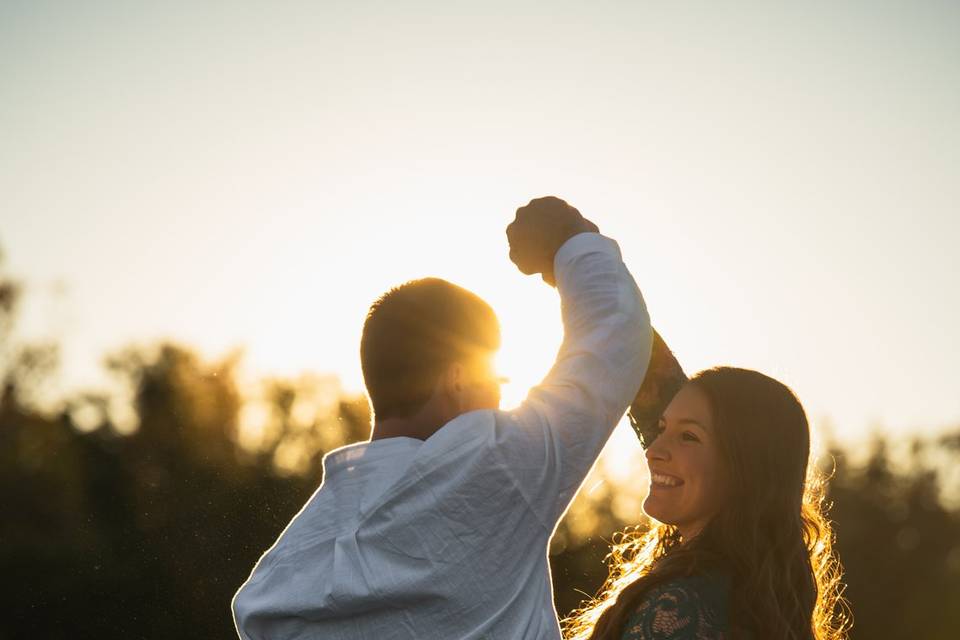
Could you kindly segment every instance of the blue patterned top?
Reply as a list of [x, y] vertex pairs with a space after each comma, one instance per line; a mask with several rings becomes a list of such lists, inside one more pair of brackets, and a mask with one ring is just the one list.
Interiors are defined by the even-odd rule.
[[713, 575], [700, 575], [674, 579], [657, 586], [650, 591], [627, 621], [621, 640], [726, 640], [729, 636], [729, 611], [730, 584], [728, 579]]

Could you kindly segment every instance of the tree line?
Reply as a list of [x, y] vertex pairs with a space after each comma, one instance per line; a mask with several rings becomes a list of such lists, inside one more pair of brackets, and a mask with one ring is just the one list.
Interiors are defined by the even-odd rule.
[[[165, 344], [128, 347], [105, 360], [123, 394], [78, 393], [45, 407], [39, 400], [57, 368], [57, 345], [24, 343], [17, 339], [16, 323], [21, 287], [7, 276], [0, 277], [0, 474], [0, 566], [4, 615], [0, 619], [0, 638], [235, 638], [228, 603], [259, 557], [320, 483], [324, 452], [368, 437], [370, 416], [366, 399], [342, 394], [333, 380], [314, 376], [262, 380], [251, 390], [238, 384], [236, 356], [207, 362], [185, 345]], [[953, 640], [960, 634], [960, 481], [960, 429], [940, 437], [900, 443], [877, 437], [866, 453], [834, 448], [818, 463], [832, 476], [829, 495], [854, 621], [853, 639], [915, 638]], [[603, 582], [608, 541], [619, 528], [637, 524], [613, 507], [618, 489], [614, 482], [596, 482], [600, 490], [581, 493], [558, 530], [551, 553], [556, 603], [561, 615], [575, 607]]]

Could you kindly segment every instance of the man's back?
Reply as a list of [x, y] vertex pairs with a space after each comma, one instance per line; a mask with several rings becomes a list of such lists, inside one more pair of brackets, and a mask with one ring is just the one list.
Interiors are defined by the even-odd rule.
[[483, 410], [459, 415], [423, 442], [409, 438], [389, 438], [344, 448], [326, 457], [324, 484], [259, 563], [233, 602], [238, 629], [244, 638], [559, 638], [547, 560], [547, 544], [551, 533], [642, 380], [650, 354], [651, 330], [643, 302], [612, 241], [595, 234], [578, 234], [556, 253], [556, 272], [563, 305], [565, 336], [556, 365], [519, 408], [510, 412]]
[[[429, 637], [478, 638], [556, 637], [545, 545], [551, 533], [534, 515], [512, 477], [497, 459], [498, 431], [517, 428], [509, 414], [480, 410], [455, 419], [426, 442], [397, 437], [343, 448], [325, 458], [325, 482], [259, 565], [236, 603], [238, 619], [251, 638], [393, 638]], [[288, 595], [271, 607], [279, 590]], [[247, 607], [257, 612], [246, 618], [243, 613]]]

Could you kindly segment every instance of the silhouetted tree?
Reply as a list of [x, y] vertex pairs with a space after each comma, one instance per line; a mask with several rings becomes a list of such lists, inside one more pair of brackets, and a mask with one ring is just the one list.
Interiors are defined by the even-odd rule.
[[[2, 573], [0, 638], [235, 638], [228, 602], [257, 559], [320, 483], [322, 453], [368, 436], [370, 415], [365, 398], [342, 396], [334, 381], [313, 376], [264, 380], [253, 392], [237, 388], [237, 355], [207, 363], [185, 347], [170, 344], [129, 348], [108, 359], [107, 366], [127, 394], [88, 392], [65, 398], [59, 410], [44, 409], [35, 401], [56, 368], [56, 344], [31, 345], [15, 340], [15, 320], [21, 287], [0, 272], [0, 506], [0, 569]], [[865, 464], [852, 465], [842, 450], [833, 451], [836, 468], [829, 492], [856, 625], [854, 639], [914, 638], [955, 639], [960, 627], [960, 524], [955, 483], [960, 454], [960, 430], [933, 442], [916, 441], [904, 464], [893, 465], [888, 442], [878, 438]], [[602, 583], [610, 536], [627, 524], [610, 506], [618, 489], [609, 479], [579, 497], [558, 530], [551, 557], [558, 611], [567, 612]], [[124, 402], [133, 421], [124, 419]]]
[[846, 569], [847, 596], [851, 603], [855, 623], [851, 638], [922, 638], [931, 640], [956, 638], [960, 625], [956, 604], [960, 595], [960, 513], [948, 510], [942, 499], [938, 471], [926, 465], [921, 454], [930, 445], [917, 440], [912, 443], [911, 462], [906, 471], [896, 470], [891, 465], [888, 442], [878, 437], [865, 464], [853, 468], [842, 451], [834, 451], [837, 467], [829, 488], [838, 549]]

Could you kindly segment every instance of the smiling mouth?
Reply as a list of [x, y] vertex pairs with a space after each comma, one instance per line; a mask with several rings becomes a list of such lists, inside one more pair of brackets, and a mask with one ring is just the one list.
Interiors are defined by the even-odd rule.
[[681, 486], [685, 482], [678, 478], [670, 475], [659, 473], [651, 473], [651, 486], [659, 488], [673, 488]]

